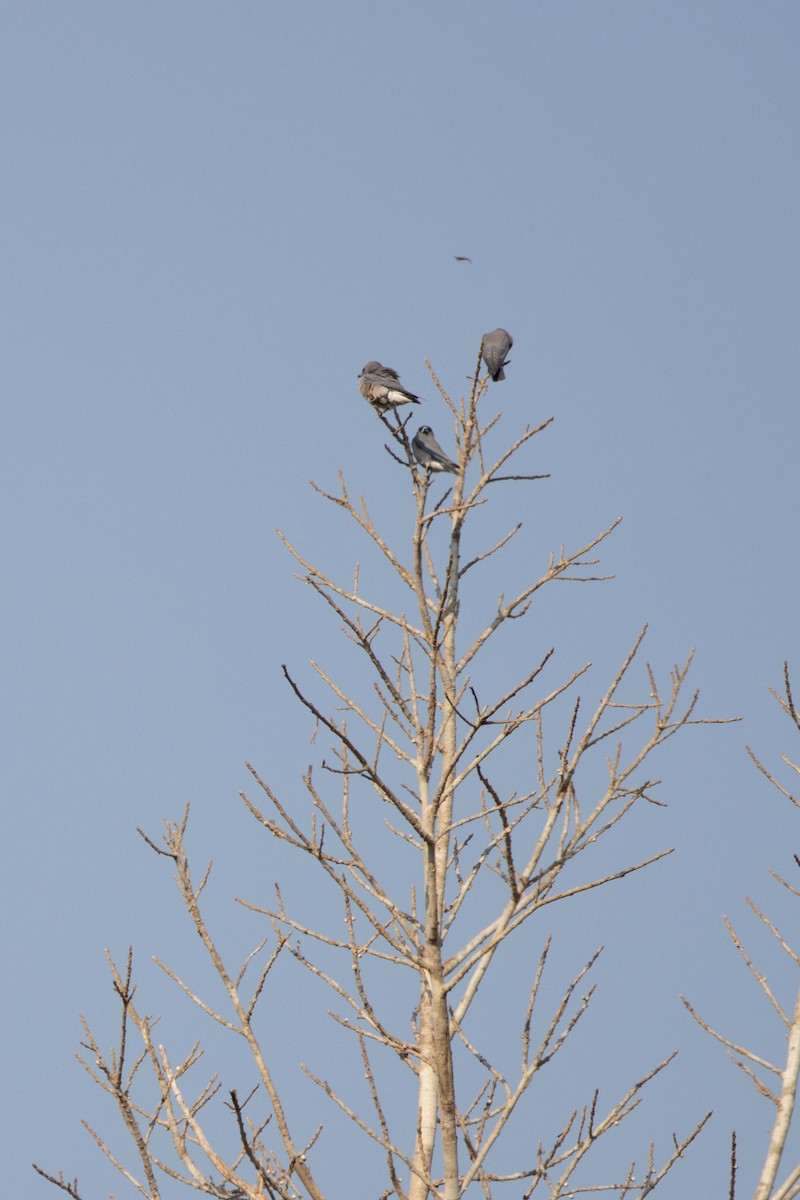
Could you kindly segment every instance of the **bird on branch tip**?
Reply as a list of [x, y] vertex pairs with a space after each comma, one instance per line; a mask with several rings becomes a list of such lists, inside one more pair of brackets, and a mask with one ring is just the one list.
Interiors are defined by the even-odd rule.
[[491, 332], [484, 334], [481, 343], [481, 355], [494, 382], [505, 380], [504, 368], [508, 362], [507, 356], [513, 344], [513, 338], [505, 329], [499, 328]]
[[435, 472], [446, 472], [457, 473], [459, 467], [445, 453], [435, 437], [430, 426], [424, 425], [418, 429], [411, 443], [413, 454], [419, 464], [427, 470]]
[[420, 403], [419, 397], [409, 391], [400, 383], [398, 372], [374, 360], [366, 363], [359, 376], [359, 389], [363, 397], [381, 413], [407, 403]]

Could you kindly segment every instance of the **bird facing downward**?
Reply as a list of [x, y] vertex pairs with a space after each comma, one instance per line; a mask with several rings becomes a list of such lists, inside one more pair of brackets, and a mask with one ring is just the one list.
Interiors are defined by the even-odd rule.
[[419, 398], [401, 385], [396, 371], [374, 360], [366, 363], [359, 376], [359, 389], [363, 397], [381, 413], [407, 403], [420, 403]]
[[434, 435], [430, 426], [424, 425], [419, 428], [411, 443], [414, 456], [419, 464], [427, 470], [438, 472], [446, 472], [457, 473], [458, 467], [444, 452]]
[[491, 377], [494, 382], [505, 380], [504, 367], [507, 363], [507, 356], [513, 344], [513, 338], [506, 330], [499, 328], [483, 336], [481, 346], [481, 354]]

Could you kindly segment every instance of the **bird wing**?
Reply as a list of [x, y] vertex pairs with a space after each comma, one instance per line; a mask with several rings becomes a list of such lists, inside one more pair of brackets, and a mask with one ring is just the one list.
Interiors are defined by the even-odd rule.
[[427, 436], [423, 436], [420, 441], [431, 458], [435, 460], [448, 469], [457, 470], [456, 465], [445, 453], [433, 434]]

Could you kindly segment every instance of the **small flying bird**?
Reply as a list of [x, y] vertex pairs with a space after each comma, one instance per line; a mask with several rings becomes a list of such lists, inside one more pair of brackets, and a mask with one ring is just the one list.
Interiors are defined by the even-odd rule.
[[411, 443], [414, 456], [419, 464], [427, 470], [438, 472], [445, 472], [457, 473], [458, 467], [444, 452], [434, 435], [430, 426], [424, 425], [418, 429]]
[[454, 255], [455, 261], [460, 262], [467, 262], [471, 263], [472, 261], [470, 257], [461, 255]]
[[375, 408], [382, 413], [406, 403], [420, 403], [419, 397], [407, 390], [400, 384], [398, 372], [372, 359], [366, 363], [359, 376], [359, 389], [363, 397]]
[[505, 380], [504, 367], [508, 362], [507, 356], [513, 344], [513, 338], [506, 330], [499, 328], [483, 336], [481, 346], [481, 354], [491, 377], [494, 382]]

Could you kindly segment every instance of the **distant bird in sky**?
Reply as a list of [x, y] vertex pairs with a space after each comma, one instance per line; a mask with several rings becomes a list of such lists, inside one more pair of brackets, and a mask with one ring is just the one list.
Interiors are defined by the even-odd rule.
[[424, 425], [418, 429], [411, 443], [414, 456], [419, 464], [428, 470], [436, 472], [446, 472], [457, 473], [458, 467], [444, 452], [434, 435], [430, 426]]
[[398, 372], [371, 359], [364, 367], [359, 376], [359, 389], [363, 397], [381, 413], [407, 403], [419, 403], [419, 397], [407, 390], [400, 384]]
[[471, 263], [472, 261], [470, 257], [461, 255], [455, 255], [454, 257], [455, 261], [462, 262], [467, 262]]
[[481, 354], [491, 377], [495, 382], [505, 380], [504, 367], [507, 363], [507, 356], [513, 344], [513, 338], [505, 329], [499, 328], [489, 333], [483, 335], [481, 346]]

